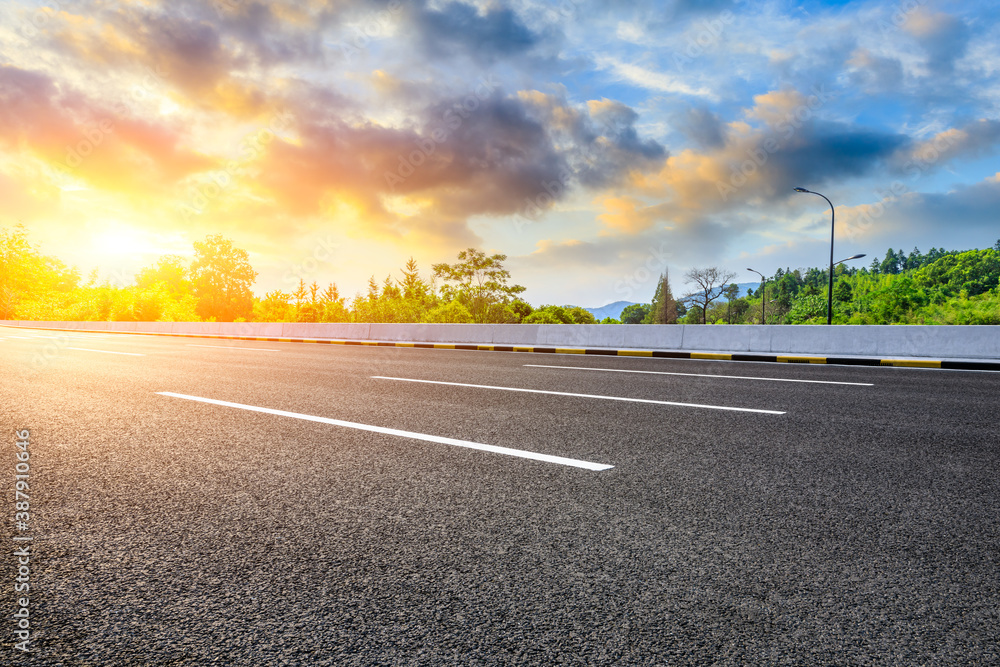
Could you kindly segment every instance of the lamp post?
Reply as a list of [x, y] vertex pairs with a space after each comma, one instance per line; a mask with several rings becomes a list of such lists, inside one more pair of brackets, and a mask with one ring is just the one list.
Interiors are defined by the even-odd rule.
[[835, 216], [834, 207], [831, 201], [824, 195], [820, 193], [811, 191], [800, 187], [795, 187], [794, 192], [815, 194], [824, 198], [829, 204], [831, 208], [831, 237], [830, 260], [830, 271], [828, 293], [828, 325], [832, 324], [832, 295], [833, 291], [834, 243]]
[[866, 254], [857, 254], [848, 258], [835, 262], [834, 265], [838, 265], [845, 262], [866, 257]]
[[759, 272], [750, 268], [747, 268], [748, 271], [753, 272], [757, 274], [761, 277], [761, 288], [762, 310], [762, 318], [761, 325], [765, 324], [765, 310], [766, 288], [766, 278]]
[[727, 293], [727, 324], [732, 325], [731, 318], [731, 291]]

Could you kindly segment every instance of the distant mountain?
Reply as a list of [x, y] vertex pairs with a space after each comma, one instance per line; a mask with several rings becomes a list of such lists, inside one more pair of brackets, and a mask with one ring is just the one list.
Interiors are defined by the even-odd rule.
[[[584, 309], [594, 315], [598, 322], [607, 317], [616, 319], [620, 319], [621, 313], [627, 306], [632, 305], [637, 302], [621, 301], [617, 301], [604, 306], [593, 308], [584, 307]], [[739, 291], [736, 298], [745, 297], [750, 289], [756, 290], [759, 286], [758, 281], [753, 283], [738, 283]]]
[[600, 321], [607, 317], [619, 319], [622, 312], [627, 306], [635, 304], [634, 302], [622, 301], [617, 301], [610, 304], [595, 308], [583, 308], [595, 316], [596, 321]]
[[740, 289], [736, 298], [745, 297], [750, 289], [757, 290], [760, 284], [759, 282], [749, 282], [747, 283], [737, 283], [737, 285]]

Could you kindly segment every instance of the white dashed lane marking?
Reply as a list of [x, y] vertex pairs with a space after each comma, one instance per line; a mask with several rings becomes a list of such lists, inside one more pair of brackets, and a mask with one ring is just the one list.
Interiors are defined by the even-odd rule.
[[568, 458], [456, 439], [376, 426], [304, 414], [181, 394], [172, 392], [156, 392], [160, 395], [233, 408], [327, 424], [353, 429], [442, 444], [484, 451], [596, 471], [607, 470], [615, 466]]
[[780, 411], [713, 405], [677, 402], [635, 398], [552, 391], [510, 387], [481, 385], [403, 378], [380, 376], [372, 376], [373, 379], [378, 379], [398, 381], [484, 389], [564, 396], [569, 397], [598, 399], [695, 408], [780, 415], [786, 412]]

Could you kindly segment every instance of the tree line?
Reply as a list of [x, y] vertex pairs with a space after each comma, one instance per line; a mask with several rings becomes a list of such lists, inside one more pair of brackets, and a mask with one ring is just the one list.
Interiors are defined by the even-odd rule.
[[[367, 291], [347, 298], [334, 283], [300, 282], [290, 291], [274, 290], [258, 298], [251, 289], [257, 277], [247, 253], [219, 234], [194, 242], [192, 258], [166, 254], [127, 282], [99, 281], [96, 268], [84, 281], [76, 268], [44, 254], [30, 242], [23, 225], [9, 229], [0, 227], [0, 320], [91, 321], [386, 322], [588, 324], [597, 323], [591, 312], [576, 306], [544, 305], [536, 309], [520, 297], [526, 288], [513, 282], [503, 254], [490, 255], [472, 248], [457, 253], [457, 262], [433, 264], [426, 278], [412, 258], [394, 275], [369, 280]], [[952, 251], [934, 248], [928, 252], [892, 250], [866, 268], [835, 266], [834, 322], [850, 324], [1000, 324], [1000, 242], [986, 250]], [[754, 290], [741, 297], [732, 272], [711, 267], [691, 269], [683, 277], [693, 290], [675, 297], [666, 269], [659, 277], [649, 303], [626, 306], [619, 319], [605, 318], [601, 323], [821, 324], [826, 322], [828, 269], [780, 269]]]
[[258, 298], [251, 289], [258, 275], [249, 262], [249, 254], [219, 234], [193, 243], [193, 259], [167, 254], [143, 269], [127, 284], [99, 280], [96, 268], [84, 281], [77, 269], [43, 253], [29, 241], [25, 228], [19, 224], [12, 229], [0, 228], [0, 319], [50, 321], [221, 321], [294, 322], [595, 323], [593, 316], [583, 308], [550, 306], [535, 309], [519, 296], [526, 288], [511, 282], [510, 272], [503, 266], [507, 255], [486, 253], [472, 248], [459, 252], [455, 263], [435, 263], [428, 279], [421, 276], [417, 263], [411, 258], [396, 276], [390, 275], [380, 282], [371, 277], [366, 292], [347, 298], [332, 281], [324, 286], [300, 280], [292, 291], [273, 290]]
[[[875, 259], [867, 268], [853, 268], [841, 264], [834, 267], [833, 322], [842, 324], [1000, 324], [1000, 243], [999, 239], [994, 246], [985, 250], [949, 251], [934, 247], [925, 254], [915, 247], [910, 253], [889, 249], [882, 260]], [[617, 320], [603, 320], [607, 322], [637, 323], [794, 324], [826, 324], [830, 269], [812, 267], [805, 269], [779, 269], [756, 288], [740, 297], [733, 273], [711, 267], [689, 271], [684, 278], [697, 289], [674, 299], [666, 271], [661, 275], [650, 303], [630, 305]]]

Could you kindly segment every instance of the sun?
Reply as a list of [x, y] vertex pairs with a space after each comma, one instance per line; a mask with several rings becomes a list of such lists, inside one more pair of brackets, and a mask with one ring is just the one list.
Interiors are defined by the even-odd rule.
[[106, 255], [126, 255], [145, 254], [151, 252], [150, 243], [135, 230], [122, 226], [117, 226], [92, 236], [92, 245], [95, 252]]

